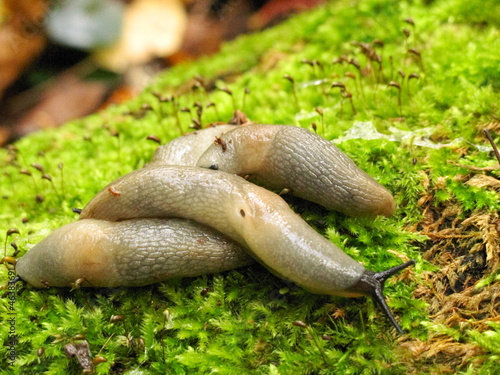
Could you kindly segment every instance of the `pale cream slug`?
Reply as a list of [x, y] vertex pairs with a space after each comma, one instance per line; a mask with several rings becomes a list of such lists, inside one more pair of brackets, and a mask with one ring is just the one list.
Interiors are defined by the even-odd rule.
[[249, 175], [264, 185], [281, 190], [287, 188], [294, 195], [319, 204], [331, 210], [342, 212], [351, 216], [360, 216], [393, 215], [395, 208], [395, 202], [390, 192], [357, 166], [350, 158], [334, 145], [318, 135], [305, 129], [291, 126], [250, 124], [251, 125], [240, 126], [221, 135], [219, 142], [212, 144], [199, 158], [197, 166], [225, 171], [243, 176]]
[[56, 230], [32, 248], [25, 256], [18, 260], [16, 267], [17, 274], [26, 281], [37, 287], [55, 286], [60, 287], [70, 287], [77, 280], [82, 280], [81, 286], [102, 287], [133, 286], [142, 286], [177, 277], [190, 277], [220, 272], [250, 264], [254, 261], [240, 246], [220, 233], [195, 222], [186, 220], [149, 218], [113, 222], [90, 219], [73, 222]]
[[[281, 277], [292, 281], [314, 293], [347, 296], [370, 295], [380, 304], [397, 329], [402, 331], [390, 313], [382, 295], [383, 283], [388, 276], [414, 262], [410, 262], [379, 274], [369, 271], [315, 231], [289, 207], [287, 203], [278, 195], [235, 175], [220, 171], [183, 166], [154, 166], [131, 172], [108, 185], [90, 201], [81, 213], [81, 219], [94, 219], [114, 221], [145, 217], [176, 217], [190, 219], [209, 226], [226, 235], [242, 245], [257, 259], [270, 270]], [[111, 188], [120, 194], [110, 193]]]

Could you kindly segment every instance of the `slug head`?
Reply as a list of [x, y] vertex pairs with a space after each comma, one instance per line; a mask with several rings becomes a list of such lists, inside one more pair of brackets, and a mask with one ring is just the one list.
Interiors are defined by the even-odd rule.
[[391, 276], [408, 267], [415, 264], [415, 260], [411, 260], [405, 263], [381, 272], [375, 272], [366, 270], [358, 282], [350, 288], [350, 291], [372, 297], [377, 304], [381, 307], [383, 312], [395, 327], [399, 334], [404, 334], [404, 330], [400, 327], [385, 300], [383, 293], [384, 282]]

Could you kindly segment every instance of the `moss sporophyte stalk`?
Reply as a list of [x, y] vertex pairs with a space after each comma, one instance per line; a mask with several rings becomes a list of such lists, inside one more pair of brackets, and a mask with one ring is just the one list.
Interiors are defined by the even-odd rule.
[[[341, 0], [298, 16], [262, 33], [242, 37], [226, 45], [218, 55], [169, 70], [135, 99], [56, 129], [32, 134], [0, 152], [0, 227], [4, 236], [5, 257], [19, 258], [54, 230], [78, 219], [72, 208], [82, 208], [107, 183], [148, 163], [159, 144], [146, 138], [153, 135], [162, 145], [199, 125], [228, 120], [244, 104], [247, 118], [259, 123], [286, 124], [311, 129], [314, 122], [319, 135], [329, 141], [346, 138], [336, 145], [394, 195], [397, 207], [394, 217], [373, 220], [345, 217], [291, 197], [288, 201], [307, 223], [357, 261], [377, 271], [416, 258], [416, 267], [387, 283], [385, 290], [389, 304], [409, 334], [396, 342], [378, 308], [368, 300], [318, 296], [279, 280], [258, 264], [214, 275], [179, 279], [140, 288], [44, 289], [17, 286], [15, 304], [17, 337], [14, 366], [10, 366], [8, 294], [3, 296], [0, 336], [2, 340], [0, 366], [15, 374], [79, 374], [83, 368], [75, 357], [68, 358], [64, 348], [88, 348], [95, 373], [192, 373], [319, 374], [372, 372], [396, 374], [441, 372], [486, 374], [498, 372], [500, 329], [495, 320], [500, 310], [498, 296], [498, 175], [497, 162], [483, 129], [488, 129], [495, 144], [499, 145], [498, 96], [499, 5], [494, 1], [438, 0], [426, 5], [422, 3], [362, 0], [351, 3]], [[376, 137], [347, 137], [363, 123]], [[10, 266], [0, 269], [6, 293]], [[339, 81], [352, 96], [342, 96], [341, 86], [328, 88]], [[304, 322], [310, 330], [292, 324], [297, 321]], [[176, 101], [160, 101], [153, 93]], [[19, 233], [6, 234], [9, 228], [17, 228]], [[283, 78], [286, 74], [293, 78], [295, 85]], [[232, 95], [214, 88], [228, 88]], [[118, 314], [123, 320], [111, 321]]]

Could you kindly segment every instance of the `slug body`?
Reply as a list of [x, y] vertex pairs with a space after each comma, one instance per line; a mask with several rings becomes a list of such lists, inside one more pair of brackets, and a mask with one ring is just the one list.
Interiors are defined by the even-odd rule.
[[[189, 167], [167, 166], [153, 167], [132, 172], [118, 179], [95, 196], [82, 211], [81, 218], [86, 219], [90, 218], [111, 221], [117, 221], [134, 218], [147, 217], [175, 217], [193, 220], [211, 227], [231, 238], [245, 247], [263, 264], [281, 277], [288, 279], [315, 293], [341, 295], [360, 295], [355, 291], [349, 289], [363, 277], [364, 269], [361, 265], [315, 231], [293, 211], [281, 197], [238, 176], [218, 171]], [[121, 194], [117, 195], [109, 193], [109, 186]]]
[[393, 215], [395, 208], [395, 202], [390, 192], [361, 169], [346, 155], [334, 145], [312, 132], [298, 127], [279, 125], [264, 125], [252, 124], [238, 127], [221, 135], [219, 144], [212, 144], [199, 158], [197, 166], [221, 170], [242, 176], [249, 175], [264, 185], [281, 190], [287, 188], [294, 195], [319, 204], [331, 210], [342, 212], [351, 216], [360, 216]]
[[90, 219], [71, 223], [56, 230], [31, 249], [16, 265], [18, 275], [36, 287], [55, 286], [59, 287], [70, 286], [78, 280], [83, 280], [81, 286], [105, 287], [128, 286], [142, 286], [177, 277], [191, 277], [211, 273], [221, 272], [252, 263], [253, 259], [237, 244], [221, 234], [202, 225], [191, 221], [175, 219], [135, 219], [119, 222], [113, 222]]

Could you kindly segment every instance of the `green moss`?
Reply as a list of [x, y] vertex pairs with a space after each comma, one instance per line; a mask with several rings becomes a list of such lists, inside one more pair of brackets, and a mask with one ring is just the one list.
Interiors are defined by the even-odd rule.
[[[419, 274], [434, 268], [421, 258], [428, 246], [424, 237], [410, 230], [422, 220], [422, 198], [432, 197], [428, 207], [459, 206], [462, 215], [499, 210], [498, 192], [462, 183], [470, 170], [456, 165], [483, 167], [495, 164], [490, 154], [480, 148], [488, 145], [479, 130], [499, 117], [498, 99], [500, 78], [498, 72], [499, 22], [481, 1], [442, 0], [430, 3], [363, 0], [353, 2], [339, 1], [294, 18], [263, 33], [243, 37], [226, 45], [218, 55], [170, 70], [134, 100], [57, 129], [33, 134], [15, 143], [16, 150], [0, 150], [0, 229], [17, 228], [21, 233], [1, 238], [12, 255], [11, 241], [17, 243], [21, 256], [49, 232], [78, 218], [70, 209], [83, 207], [104, 185], [121, 175], [145, 165], [158, 145], [145, 139], [153, 133], [166, 142], [180, 134], [173, 108], [192, 107], [194, 102], [217, 105], [203, 109], [203, 123], [230, 119], [235, 105], [256, 122], [290, 124], [309, 128], [315, 122], [318, 133], [328, 139], [339, 138], [358, 121], [371, 121], [383, 135], [431, 127], [430, 142], [443, 145], [457, 140], [459, 146], [435, 148], [417, 146], [415, 138], [401, 141], [353, 139], [339, 144], [360, 166], [388, 187], [395, 195], [399, 208], [393, 218], [373, 220], [346, 218], [297, 201], [292, 204], [310, 224], [360, 262], [377, 271], [400, 263], [406, 257], [419, 260], [409, 281], [389, 282], [386, 291], [393, 309], [412, 339], [426, 340], [436, 332], [458, 342], [479, 345], [483, 350], [482, 358], [454, 368], [459, 373], [489, 372], [497, 362], [498, 326], [491, 323], [488, 330], [464, 332], [451, 326], [441, 330], [427, 315], [425, 301], [408, 296], [425, 281]], [[147, 287], [89, 290], [35, 290], [28, 286], [15, 295], [16, 329], [16, 366], [10, 367], [3, 354], [0, 365], [5, 373], [26, 374], [81, 373], [78, 363], [64, 355], [63, 347], [83, 333], [93, 353], [108, 359], [96, 367], [97, 373], [185, 374], [192, 373], [320, 374], [385, 373], [403, 374], [416, 369], [442, 368], [439, 358], [420, 362], [403, 350], [388, 330], [389, 324], [370, 300], [317, 296], [281, 281], [258, 265], [222, 274], [167, 282]], [[381, 74], [378, 63], [369, 60], [352, 41], [369, 43], [379, 38], [385, 46], [376, 50], [383, 58]], [[196, 75], [217, 88], [230, 87], [234, 98], [219, 90], [191, 90]], [[9, 304], [2, 305], [1, 341], [8, 342]], [[338, 88], [329, 88], [333, 81], [342, 81], [351, 94], [354, 110]], [[353, 63], [332, 64], [339, 56], [356, 59], [364, 69], [362, 76]], [[182, 129], [188, 131], [191, 116], [181, 111], [178, 115]], [[401, 107], [397, 88], [387, 84], [392, 80], [401, 86]], [[309, 329], [291, 325], [296, 320], [307, 322]], [[482, 285], [500, 282], [491, 274]], [[159, 101], [157, 97], [172, 95], [175, 101]], [[310, 66], [304, 60], [319, 60], [322, 65]], [[419, 51], [422, 59], [407, 51], [410, 47]], [[291, 74], [296, 84], [282, 78]], [[35, 162], [43, 166], [43, 172], [32, 166]], [[124, 320], [112, 321], [114, 315], [122, 315]], [[403, 20], [412, 17], [415, 28]], [[5, 280], [8, 272], [2, 267], [0, 273]], [[411, 30], [407, 39], [400, 30]], [[412, 72], [419, 77], [407, 81]], [[483, 172], [497, 178], [495, 172]]]

